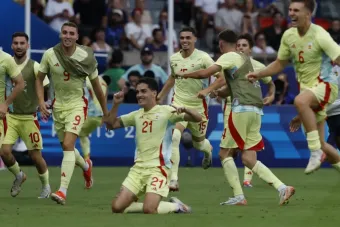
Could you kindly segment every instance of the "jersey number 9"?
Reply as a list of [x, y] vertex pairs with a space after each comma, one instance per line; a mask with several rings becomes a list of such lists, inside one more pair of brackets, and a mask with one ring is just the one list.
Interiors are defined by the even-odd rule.
[[66, 71], [64, 71], [63, 75], [64, 73], [64, 81], [68, 81], [70, 78], [70, 73], [69, 73]]

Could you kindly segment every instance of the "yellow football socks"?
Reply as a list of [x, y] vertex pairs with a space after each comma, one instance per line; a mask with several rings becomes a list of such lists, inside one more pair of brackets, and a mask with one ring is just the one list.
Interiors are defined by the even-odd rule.
[[39, 174], [39, 178], [42, 184], [42, 186], [46, 186], [49, 185], [49, 172], [48, 170], [43, 174]]
[[321, 145], [319, 135], [317, 130], [309, 132], [307, 134], [307, 139], [308, 147], [312, 152], [315, 151], [320, 151], [321, 149]]
[[75, 160], [76, 165], [80, 167], [85, 171], [87, 171], [89, 167], [87, 161], [86, 163], [83, 157], [82, 157], [77, 149], [78, 148], [74, 148], [75, 158], [76, 162]]
[[269, 184], [272, 185], [273, 185], [278, 191], [280, 186], [284, 185], [267, 167], [259, 161], [257, 161], [257, 162], [252, 170], [255, 173], [263, 180]]
[[244, 171], [244, 182], [247, 181], [247, 182], [251, 182], [253, 175], [253, 174], [252, 170], [245, 166]]
[[209, 140], [206, 139], [200, 142], [197, 142], [193, 141], [193, 146], [197, 149], [205, 153], [211, 153], [212, 147], [209, 141]]
[[21, 173], [21, 171], [18, 163], [16, 161], [15, 164], [13, 166], [9, 167], [8, 166], [8, 170], [12, 173], [17, 177], [20, 177]]
[[62, 161], [61, 170], [61, 181], [60, 190], [65, 194], [68, 187], [73, 174], [74, 169], [75, 165], [75, 152], [73, 151], [63, 151], [64, 156]]
[[89, 158], [90, 152], [90, 142], [89, 138], [85, 136], [85, 137], [83, 136], [78, 138], [80, 139], [80, 144], [83, 155], [85, 160]]
[[171, 174], [171, 180], [178, 180], [178, 171], [180, 159], [180, 155], [179, 146], [181, 137], [181, 133], [178, 129], [174, 129], [172, 137], [172, 152], [171, 159], [172, 163]]
[[233, 158], [229, 157], [227, 158], [225, 158], [222, 162], [222, 164], [225, 176], [228, 182], [233, 190], [234, 196], [242, 195], [244, 194], [240, 183], [238, 171]]
[[[157, 209], [157, 213], [160, 214], [164, 214], [173, 213], [178, 211], [178, 204], [174, 203], [161, 201]], [[135, 202], [129, 206], [129, 207], [124, 210], [124, 213], [143, 213], [143, 203]]]

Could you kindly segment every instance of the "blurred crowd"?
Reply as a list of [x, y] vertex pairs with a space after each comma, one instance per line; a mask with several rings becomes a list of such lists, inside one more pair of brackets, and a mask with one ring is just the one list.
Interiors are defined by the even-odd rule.
[[[178, 32], [182, 26], [193, 26], [197, 31], [198, 40], [197, 47], [211, 53], [217, 57], [219, 52], [217, 42], [217, 34], [224, 29], [231, 29], [240, 34], [250, 33], [254, 38], [254, 46], [251, 52], [255, 55], [275, 55], [278, 50], [283, 33], [290, 25], [287, 16], [289, 0], [175, 0], [174, 15], [175, 29], [169, 38], [167, 0], [31, 0], [31, 11], [46, 22], [54, 31], [59, 32], [63, 22], [72, 21], [79, 25], [80, 36], [79, 43], [91, 47], [97, 52], [109, 53], [109, 60], [107, 69], [103, 74], [108, 83], [111, 94], [122, 89], [126, 92], [126, 103], [135, 103], [134, 87], [140, 77], [146, 76], [156, 78], [161, 88], [167, 79], [167, 73], [159, 66], [153, 63], [154, 52], [168, 52], [168, 38], [173, 42], [174, 51], [179, 51]], [[276, 79], [277, 93], [276, 104], [290, 104], [294, 98], [288, 92], [289, 85], [286, 77], [283, 73]], [[327, 29], [336, 42], [340, 43], [340, 20], [336, 18], [329, 20], [316, 18], [315, 22]], [[123, 65], [124, 51], [140, 51], [140, 62], [128, 68]], [[14, 0], [20, 4], [24, 4], [25, 0]]]

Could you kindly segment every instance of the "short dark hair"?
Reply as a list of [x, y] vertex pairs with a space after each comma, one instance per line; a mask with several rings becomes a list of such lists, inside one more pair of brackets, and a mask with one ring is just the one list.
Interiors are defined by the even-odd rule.
[[123, 52], [119, 49], [114, 49], [112, 53], [111, 54], [111, 58], [110, 63], [113, 64], [121, 64], [123, 61], [124, 57]]
[[297, 2], [302, 3], [304, 3], [305, 7], [312, 13], [313, 13], [316, 5], [315, 0], [291, 0], [291, 3]]
[[238, 39], [237, 36], [237, 35], [234, 31], [230, 30], [226, 29], [228, 30], [225, 30], [219, 33], [218, 37], [219, 39], [231, 44], [236, 44]]
[[266, 34], [261, 31], [260, 31], [256, 33], [254, 37], [255, 41], [257, 40], [260, 35], [266, 36], [264, 35]]
[[147, 78], [155, 78], [155, 74], [152, 70], [149, 70], [145, 71], [145, 72], [143, 76]]
[[62, 25], [61, 29], [62, 31], [63, 27], [68, 26], [68, 27], [72, 27], [76, 28], [76, 29], [78, 33], [78, 27], [75, 23], [71, 22], [66, 22]]
[[152, 36], [154, 37], [155, 36], [157, 32], [161, 32], [163, 31], [159, 28], [155, 28], [152, 32]]
[[25, 37], [25, 38], [28, 43], [29, 39], [28, 35], [24, 32], [15, 32], [14, 34], [13, 32], [12, 39], [12, 40], [17, 37]]
[[128, 78], [132, 76], [136, 76], [140, 78], [141, 76], [140, 72], [135, 70], [130, 72], [129, 71]]
[[249, 33], [245, 33], [247, 34], [240, 35], [237, 40], [239, 40], [243, 39], [247, 40], [248, 43], [251, 49], [254, 45], [254, 42], [252, 37]]
[[183, 32], [191, 32], [196, 38], [196, 30], [194, 28], [190, 27], [185, 27], [181, 29], [179, 33], [180, 34]]
[[141, 78], [137, 84], [137, 86], [140, 84], [144, 84], [148, 85], [148, 87], [150, 90], [158, 92], [158, 84], [155, 79], [146, 77], [142, 77], [144, 78]]

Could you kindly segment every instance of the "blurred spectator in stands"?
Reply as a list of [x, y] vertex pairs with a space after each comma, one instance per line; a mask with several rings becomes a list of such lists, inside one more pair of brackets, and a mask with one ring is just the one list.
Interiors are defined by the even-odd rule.
[[142, 15], [141, 19], [141, 23], [143, 24], [147, 24], [149, 25], [153, 24], [153, 23], [150, 11], [144, 8], [146, 8], [145, 5], [145, 1], [147, 0], [135, 0], [135, 9], [137, 9], [141, 10]]
[[118, 84], [123, 84], [124, 82], [128, 80], [128, 76], [131, 71], [138, 71], [142, 76], [148, 70], [150, 70], [154, 72], [156, 81], [161, 85], [165, 85], [163, 84], [167, 81], [168, 77], [167, 73], [159, 66], [155, 64], [152, 63], [153, 59], [153, 53], [148, 47], [144, 47], [141, 52], [141, 62], [143, 63], [135, 65], [129, 68], [123, 76], [121, 80], [123, 80]]
[[94, 37], [95, 41], [93, 42], [91, 46], [94, 51], [99, 52], [111, 52], [112, 48], [105, 42], [105, 30], [101, 28], [99, 28], [95, 30], [95, 34]]
[[277, 11], [277, 12], [274, 13], [273, 18], [273, 25], [264, 29], [263, 32], [265, 35], [267, 44], [272, 47], [273, 47], [274, 50], [278, 51], [280, 44], [280, 42], [284, 32], [285, 32], [287, 28], [284, 23], [284, 18], [282, 13]]
[[237, 33], [241, 33], [241, 25], [243, 17], [243, 16], [242, 12], [237, 9], [235, 5], [236, 1], [237, 0], [225, 0], [225, 7], [220, 8], [215, 15], [214, 21], [215, 25], [215, 28], [218, 33], [226, 29], [228, 29], [232, 30]]
[[[111, 94], [119, 91], [124, 89], [125, 85], [125, 81], [120, 80], [123, 75], [124, 75], [125, 71], [122, 67], [123, 60], [124, 56], [122, 51], [118, 49], [114, 49], [111, 55], [111, 59], [109, 61], [108, 68], [103, 74], [103, 79], [105, 79], [105, 81], [110, 81], [108, 88], [109, 95], [110, 94]], [[121, 82], [121, 84], [118, 83]]]
[[153, 71], [151, 70], [147, 70], [144, 74], [143, 76], [146, 77], [155, 79], [155, 75]]
[[242, 34], [248, 34], [255, 35], [257, 32], [259, 27], [258, 18], [259, 14], [253, 0], [245, 0], [243, 7], [243, 11], [244, 15], [242, 23]]
[[126, 49], [127, 44], [126, 43], [126, 39], [124, 30], [123, 11], [119, 9], [115, 9], [111, 10], [113, 11], [111, 15], [112, 17], [110, 21], [109, 19], [109, 24], [107, 28], [106, 29], [106, 41], [111, 47], [116, 48]]
[[49, 0], [46, 5], [45, 11], [44, 12], [45, 18], [49, 24], [52, 28], [53, 29], [59, 33], [60, 33], [62, 25], [66, 22], [70, 20], [74, 15], [74, 13], [72, 5], [68, 2], [63, 2], [63, 0]]
[[[114, 13], [121, 12], [122, 20], [121, 18], [122, 24], [126, 24], [128, 21], [128, 15], [121, 0], [109, 0], [107, 10], [107, 14], [104, 20], [104, 27], [110, 26], [111, 23], [114, 18], [113, 15]], [[116, 11], [117, 10], [119, 11]]]
[[154, 29], [152, 33], [153, 39], [154, 40], [150, 43], [145, 45], [145, 47], [148, 47], [151, 51], [155, 52], [162, 51], [167, 51], [167, 47], [164, 43], [164, 37], [161, 29], [157, 28], [155, 29]]
[[180, 22], [184, 26], [191, 26], [192, 17], [193, 13], [193, 8], [195, 0], [175, 0], [174, 3], [174, 17], [175, 21]]
[[125, 31], [126, 35], [130, 42], [133, 47], [134, 48], [139, 50], [142, 49], [145, 44], [151, 42], [151, 26], [148, 24], [142, 24], [141, 21], [142, 11], [139, 9], [134, 9], [132, 13], [132, 15], [133, 21], [129, 22], [125, 27]]
[[204, 38], [206, 34], [207, 29], [209, 25], [209, 24], [213, 25], [214, 17], [218, 10], [219, 4], [224, 3], [224, 0], [197, 0], [195, 1], [196, 13], [196, 29], [198, 33], [198, 37], [200, 38]]
[[[166, 9], [163, 9], [160, 13], [158, 24], [153, 25], [152, 30], [153, 28], [153, 30], [157, 28], [161, 29], [162, 32], [164, 37], [164, 43], [167, 47], [168, 43], [168, 38], [169, 34], [168, 25], [168, 13]], [[176, 32], [173, 28], [172, 35], [173, 33], [172, 37], [174, 50], [177, 51], [178, 47], [178, 42]]]
[[86, 46], [91, 47], [92, 42], [89, 36], [82, 36], [81, 39], [81, 43], [79, 44]]
[[260, 32], [258, 32], [255, 36], [255, 45], [252, 49], [252, 52], [256, 54], [275, 54], [276, 52], [272, 47], [267, 45], [266, 40], [264, 33]]
[[336, 19], [332, 21], [331, 26], [328, 30], [328, 31], [336, 43], [340, 44], [340, 20], [338, 19]]
[[128, 89], [126, 93], [125, 92], [124, 102], [127, 103], [137, 103], [136, 92], [136, 87], [138, 82], [141, 77], [141, 74], [137, 71], [130, 71], [128, 75], [128, 81], [127, 85]]
[[283, 73], [282, 73], [280, 74], [279, 74], [277, 79], [274, 82], [276, 88], [275, 95], [274, 103], [277, 105], [288, 104], [293, 104], [294, 102], [294, 95], [293, 95], [288, 92], [289, 86], [288, 80], [287, 79], [287, 75]]
[[96, 27], [105, 25], [104, 24], [104, 18], [106, 13], [106, 9], [105, 0], [75, 0], [73, 6], [74, 12], [77, 18], [77, 23], [79, 23], [79, 32], [80, 34], [89, 35]]
[[31, 0], [31, 12], [36, 15], [40, 18], [42, 19], [44, 16], [44, 11], [45, 3], [44, 5], [43, 0]]

